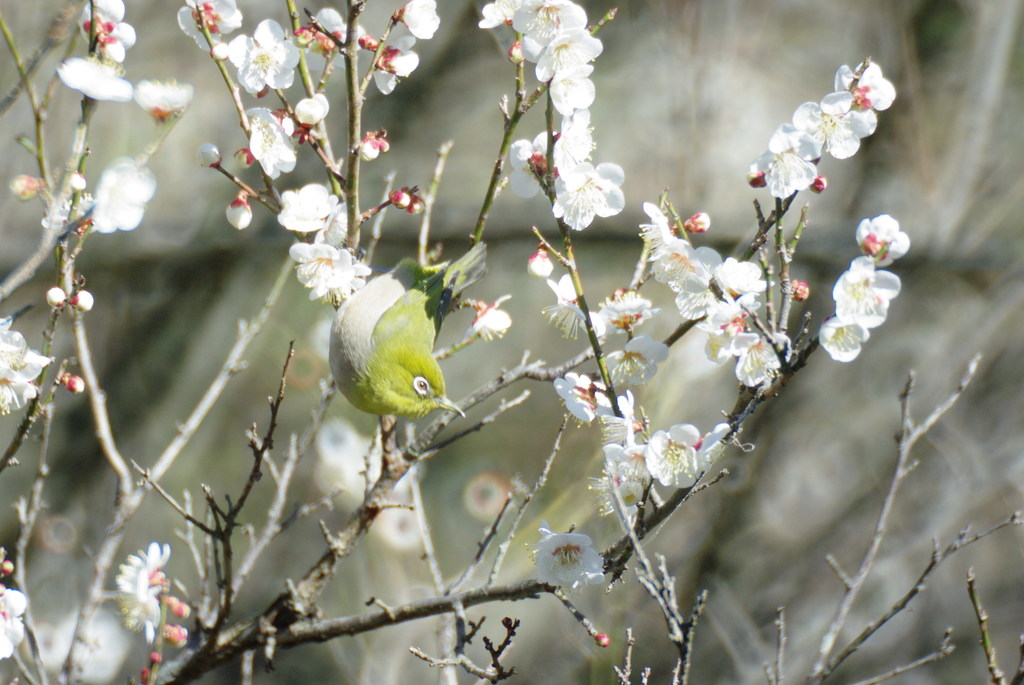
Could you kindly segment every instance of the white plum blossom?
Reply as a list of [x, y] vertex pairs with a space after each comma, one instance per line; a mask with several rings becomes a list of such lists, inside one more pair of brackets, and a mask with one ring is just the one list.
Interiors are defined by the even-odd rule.
[[729, 431], [729, 424], [720, 422], [708, 435], [702, 436], [698, 429], [691, 424], [675, 424], [667, 430], [658, 430], [652, 435], [645, 452], [646, 465], [651, 475], [663, 486], [679, 488], [691, 487], [699, 476], [708, 470], [724, 447], [721, 441]]
[[[740, 352], [735, 369], [736, 378], [747, 387], [755, 387], [774, 377], [781, 364], [779, 356], [769, 341], [760, 335], [754, 333], [753, 338], [745, 337], [743, 342], [750, 342]], [[781, 348], [785, 349], [789, 342], [786, 336], [779, 334], [778, 336]]]
[[820, 103], [807, 102], [799, 106], [793, 116], [793, 123], [796, 128], [807, 133], [813, 137], [836, 159], [846, 159], [855, 154], [860, 146], [860, 139], [872, 135], [877, 125], [877, 117], [873, 110], [851, 109], [855, 98], [847, 91], [838, 91], [825, 96]]
[[94, 28], [91, 21], [92, 6], [95, 6], [98, 20], [95, 30], [98, 50], [104, 55], [115, 62], [121, 63], [125, 60], [126, 49], [130, 48], [136, 43], [136, 32], [130, 24], [123, 22], [125, 14], [125, 6], [123, 0], [93, 0], [84, 5], [80, 21], [83, 33], [88, 38], [93, 32]]
[[237, 7], [236, 0], [185, 0], [185, 6], [179, 9], [177, 19], [179, 26], [185, 34], [193, 38], [199, 48], [208, 49], [210, 46], [199, 28], [200, 14], [215, 42], [221, 37], [231, 33], [239, 28], [242, 23], [242, 13]]
[[640, 234], [652, 254], [677, 237], [670, 227], [669, 220], [663, 211], [655, 203], [645, 202], [641, 206], [652, 222], [648, 224], [640, 224]]
[[890, 272], [876, 270], [874, 260], [870, 257], [863, 256], [852, 260], [849, 269], [840, 276], [833, 289], [837, 316], [844, 321], [858, 323], [868, 329], [877, 327], [885, 321], [890, 301], [900, 293], [901, 285], [899, 277]]
[[866, 218], [861, 220], [856, 231], [856, 240], [864, 254], [874, 259], [877, 266], [887, 266], [897, 259], [905, 255], [910, 245], [910, 237], [900, 229], [898, 221], [886, 213], [870, 219]]
[[525, 58], [532, 62], [537, 62], [546, 47], [559, 32], [575, 29], [584, 29], [586, 25], [586, 14], [583, 8], [569, 0], [525, 0], [515, 12], [512, 19], [513, 28], [524, 35], [522, 43]]
[[819, 331], [819, 338], [821, 345], [833, 360], [841, 362], [849, 362], [854, 360], [860, 353], [863, 343], [869, 339], [870, 331], [857, 322], [844, 320], [836, 315], [824, 321]]
[[715, 269], [722, 263], [722, 258], [715, 249], [705, 246], [696, 248], [685, 238], [679, 238], [662, 233], [658, 240], [661, 244], [653, 250], [649, 258], [653, 263], [653, 272], [655, 279], [677, 292], [681, 291], [687, 283], [695, 283], [691, 290], [699, 292], [708, 288]]
[[156, 179], [153, 173], [144, 165], [131, 158], [120, 158], [112, 163], [101, 175], [96, 187], [92, 209], [93, 230], [102, 233], [111, 233], [118, 230], [128, 231], [133, 230], [140, 224], [145, 212], [146, 205], [154, 196], [156, 189]]
[[555, 390], [565, 403], [566, 409], [582, 422], [591, 423], [596, 415], [612, 414], [611, 405], [604, 385], [600, 382], [591, 380], [588, 375], [571, 372], [566, 374], [564, 378], [555, 379], [553, 383]]
[[543, 83], [554, 78], [559, 74], [575, 70], [579, 67], [585, 65], [600, 55], [603, 49], [601, 41], [592, 35], [584, 27], [559, 31], [546, 46], [538, 59], [535, 71], [537, 79]]
[[590, 537], [580, 533], [554, 533], [544, 523], [539, 530], [541, 537], [536, 546], [536, 556], [537, 576], [539, 581], [568, 590], [574, 590], [584, 585], [600, 583], [603, 579], [603, 560], [594, 548]]
[[[283, 172], [293, 171], [297, 159], [295, 150], [289, 138], [289, 133], [268, 108], [253, 108], [246, 111], [250, 126], [249, 152], [271, 179], [277, 178]], [[289, 117], [285, 121], [292, 126], [292, 121]]]
[[733, 257], [729, 257], [714, 269], [714, 279], [724, 294], [736, 298], [748, 293], [763, 293], [767, 287], [767, 283], [763, 278], [761, 267], [753, 262], [737, 260]]
[[[306, 56], [308, 66], [311, 70], [318, 71], [323, 69], [327, 62], [327, 56], [336, 52], [338, 48], [336, 42], [318, 30], [309, 27], [309, 49]], [[344, 43], [347, 38], [347, 25], [345, 20], [337, 10], [331, 7], [327, 7], [318, 11], [314, 17], [321, 27], [340, 42]], [[357, 38], [362, 37], [364, 33], [363, 28], [357, 25]]]
[[479, 28], [488, 29], [496, 27], [505, 24], [511, 24], [515, 13], [522, 4], [522, 0], [497, 0], [494, 2], [487, 3], [481, 10], [482, 19], [478, 23]]
[[281, 198], [282, 208], [277, 217], [280, 224], [287, 229], [299, 233], [306, 233], [325, 229], [339, 206], [339, 200], [323, 184], [311, 183], [297, 190], [283, 191]]
[[38, 395], [39, 389], [35, 381], [52, 359], [44, 356], [29, 347], [27, 341], [21, 333], [10, 329], [11, 319], [0, 320], [0, 416], [21, 408]]
[[646, 335], [642, 335], [634, 338], [626, 343], [624, 350], [618, 350], [608, 353], [606, 357], [612, 381], [617, 384], [632, 385], [641, 385], [652, 379], [657, 370], [657, 365], [668, 358], [668, 346]]
[[162, 122], [169, 118], [179, 116], [189, 107], [194, 95], [194, 86], [186, 83], [180, 84], [173, 80], [165, 82], [149, 80], [142, 80], [137, 83], [134, 89], [134, 98], [136, 103], [158, 121]]
[[594, 102], [596, 95], [596, 90], [594, 84], [589, 77], [595, 68], [590, 64], [582, 64], [574, 68], [558, 71], [551, 80], [549, 91], [555, 108], [562, 116], [571, 116], [574, 111], [588, 109]]
[[556, 180], [555, 186], [556, 198], [553, 208], [553, 216], [562, 219], [575, 231], [583, 230], [591, 224], [595, 216], [606, 217], [613, 216], [621, 212], [625, 205], [623, 192], [620, 187], [624, 181], [624, 173], [621, 167], [612, 163], [603, 163], [594, 167], [591, 163], [584, 162], [571, 169], [560, 169], [561, 174]]
[[595, 145], [593, 139], [593, 130], [590, 124], [590, 111], [586, 109], [578, 109], [570, 116], [563, 117], [560, 127], [560, 133], [554, 144], [553, 159], [556, 169], [560, 171], [574, 168], [580, 164], [589, 161]]
[[782, 124], [772, 135], [769, 142], [769, 150], [756, 159], [751, 165], [751, 173], [763, 173], [766, 185], [771, 195], [781, 199], [787, 198], [795, 192], [808, 188], [817, 176], [816, 166], [811, 162], [821, 156], [821, 143], [805, 131], [800, 130], [791, 124]]
[[27, 608], [28, 601], [26, 596], [18, 590], [0, 586], [0, 624], [0, 660], [10, 658], [24, 639], [25, 631], [22, 617]]
[[146, 551], [141, 551], [129, 556], [126, 562], [120, 566], [116, 579], [117, 592], [116, 597], [126, 627], [133, 632], [144, 631], [148, 643], [152, 643], [156, 635], [156, 628], [161, 618], [160, 596], [170, 587], [164, 568], [169, 560], [171, 552], [170, 545], [151, 542]]
[[401, 20], [406, 26], [411, 34], [419, 39], [426, 40], [432, 38], [440, 25], [440, 19], [437, 14], [436, 0], [409, 0], [400, 12]]
[[[884, 110], [890, 107], [895, 98], [895, 89], [891, 82], [883, 77], [881, 67], [877, 64], [872, 62], [865, 67], [862, 62], [854, 71], [847, 64], [840, 67], [835, 76], [835, 90], [850, 90], [854, 99], [854, 107], [860, 109]], [[863, 71], [855, 86], [856, 71], [862, 69]]]
[[530, 198], [536, 195], [540, 188], [534, 169], [542, 172], [546, 168], [547, 132], [541, 132], [531, 141], [524, 139], [514, 141], [510, 147], [509, 159], [512, 170], [509, 177], [509, 186], [516, 195], [523, 198]]
[[93, 100], [104, 101], [127, 102], [132, 99], [133, 89], [132, 83], [121, 77], [117, 67], [94, 59], [79, 57], [72, 57], [63, 61], [57, 68], [57, 74], [65, 86], [82, 93]]
[[[579, 334], [581, 329], [585, 329], [585, 323], [583, 311], [578, 305], [576, 292], [570, 274], [564, 274], [557, 283], [549, 279], [545, 281], [556, 295], [557, 304], [546, 307], [542, 310], [548, 321], [560, 329], [566, 338], [576, 338]], [[591, 322], [598, 337], [602, 337], [605, 331], [606, 323], [600, 316], [591, 316]]]
[[636, 433], [642, 424], [637, 421], [635, 410], [635, 399], [631, 390], [627, 390], [623, 395], [619, 395], [616, 402], [621, 416], [613, 414], [602, 414], [599, 418], [602, 441], [606, 443], [617, 443], [627, 447], [637, 446]]
[[[335, 302], [339, 302], [364, 285], [366, 276], [370, 274], [370, 268], [355, 260], [350, 251], [321, 242], [311, 244], [298, 242], [292, 245], [289, 250], [289, 255], [297, 264], [297, 276], [299, 281], [310, 290], [310, 299], [328, 298]], [[321, 238], [323, 234], [318, 234], [317, 239]]]
[[598, 496], [598, 510], [602, 517], [616, 512], [616, 492], [628, 511], [639, 505], [651, 481], [651, 475], [647, 469], [645, 461], [646, 444], [631, 443], [626, 445], [614, 444], [604, 444], [603, 449], [605, 459], [602, 476], [591, 479], [589, 488]]
[[237, 69], [239, 81], [249, 94], [256, 95], [266, 88], [281, 89], [288, 88], [294, 80], [295, 69], [299, 61], [299, 52], [297, 47], [287, 38], [281, 26], [273, 19], [265, 19], [259, 23], [252, 37], [241, 35], [234, 38], [229, 44], [228, 57]]
[[488, 342], [503, 337], [510, 327], [512, 323], [510, 315], [498, 307], [504, 302], [511, 298], [511, 295], [504, 295], [492, 303], [478, 302], [473, 305], [477, 311], [466, 333], [466, 337], [478, 337]]
[[329, 111], [329, 103], [324, 93], [316, 93], [311, 97], [300, 100], [294, 107], [295, 117], [299, 123], [308, 126], [313, 126], [319, 123], [325, 118]]
[[757, 342], [758, 335], [747, 331], [747, 320], [749, 315], [746, 309], [757, 306], [756, 295], [748, 294], [738, 299], [727, 297], [721, 300], [717, 299], [707, 307], [706, 319], [697, 324], [697, 328], [708, 334], [705, 350], [708, 359], [717, 364], [722, 364], [734, 357], [738, 357], [752, 345]]
[[652, 307], [651, 301], [641, 296], [634, 290], [619, 289], [610, 297], [604, 301], [598, 315], [602, 319], [610, 326], [612, 332], [630, 332], [651, 318], [660, 310]]
[[399, 77], [407, 77], [415, 70], [419, 63], [419, 55], [411, 50], [417, 38], [410, 36], [402, 36], [383, 49], [379, 55], [373, 75], [375, 83], [382, 94], [390, 94], [396, 86]]

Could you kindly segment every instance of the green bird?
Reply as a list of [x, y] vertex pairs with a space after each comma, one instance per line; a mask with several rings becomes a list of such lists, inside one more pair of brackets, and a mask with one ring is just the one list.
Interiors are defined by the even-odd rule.
[[478, 243], [454, 263], [425, 267], [410, 259], [404, 259], [388, 273], [373, 279], [344, 302], [338, 310], [332, 325], [329, 354], [330, 367], [337, 387], [356, 408], [374, 414], [419, 418], [438, 408], [462, 413], [461, 409], [446, 396], [444, 376], [432, 353], [437, 333], [454, 297], [485, 274], [486, 246]]

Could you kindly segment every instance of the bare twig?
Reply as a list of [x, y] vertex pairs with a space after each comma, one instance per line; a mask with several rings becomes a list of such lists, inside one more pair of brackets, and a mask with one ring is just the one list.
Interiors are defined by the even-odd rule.
[[976, 586], [976, 579], [973, 567], [969, 567], [967, 572], [966, 579], [967, 592], [974, 610], [980, 633], [980, 644], [984, 653], [990, 681], [994, 685], [1005, 685], [1005, 676], [998, 664], [996, 650], [991, 638], [988, 628], [988, 614], [981, 602]]
[[865, 680], [859, 681], [852, 685], [874, 685], [920, 667], [937, 661], [951, 654], [955, 648], [951, 641], [952, 628], [947, 628], [940, 646], [933, 652], [910, 663], [900, 666], [880, 675]]

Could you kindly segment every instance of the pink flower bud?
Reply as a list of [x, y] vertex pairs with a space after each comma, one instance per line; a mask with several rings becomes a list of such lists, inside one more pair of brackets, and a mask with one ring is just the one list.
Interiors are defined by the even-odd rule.
[[150, 676], [150, 668], [142, 668], [139, 673], [139, 682], [144, 683], [149, 682]]
[[189, 605], [180, 599], [171, 595], [165, 595], [163, 600], [169, 611], [177, 618], [187, 618], [190, 614], [190, 609]]
[[182, 626], [174, 624], [164, 624], [162, 634], [165, 641], [172, 646], [177, 647], [183, 647], [187, 641], [188, 635], [187, 629]]
[[245, 191], [240, 191], [234, 200], [230, 203], [226, 209], [226, 215], [228, 222], [238, 230], [242, 230], [246, 228], [250, 225], [252, 218], [252, 211], [248, 202], [248, 193]]
[[827, 188], [828, 182], [826, 177], [822, 175], [817, 175], [810, 186], [810, 190], [815, 193], [821, 193]]
[[765, 174], [763, 171], [749, 172], [747, 176], [748, 185], [753, 188], [762, 188], [766, 186]]
[[381, 154], [389, 151], [390, 146], [386, 138], [387, 133], [384, 128], [379, 130], [366, 133], [360, 144], [360, 156], [365, 161], [371, 161], [377, 158]]
[[360, 47], [369, 51], [376, 51], [379, 45], [379, 41], [368, 34], [364, 34], [358, 38], [358, 43]]
[[548, 278], [551, 274], [553, 270], [553, 265], [547, 251], [540, 245], [536, 252], [531, 255], [528, 260], [528, 273], [535, 278], [544, 279]]
[[404, 209], [410, 205], [412, 201], [412, 197], [409, 193], [407, 188], [403, 188], [398, 190], [394, 190], [389, 193], [389, 200], [394, 207]]
[[85, 313], [90, 311], [94, 305], [94, 297], [88, 290], [80, 290], [79, 292], [67, 300], [67, 303], [74, 307], [78, 312]]
[[81, 394], [85, 389], [85, 382], [83, 378], [79, 376], [71, 374], [64, 374], [60, 379], [60, 383], [70, 392], [74, 394]]
[[508, 60], [513, 64], [518, 65], [525, 60], [521, 41], [516, 40], [512, 44], [508, 49], [507, 56]]
[[162, 655], [154, 651], [149, 654], [149, 659], [150, 663], [154, 665], [162, 663]]
[[608, 647], [611, 644], [611, 640], [607, 633], [602, 632], [595, 635], [595, 641], [598, 646], [604, 648]]
[[419, 197], [413, 194], [412, 200], [406, 208], [406, 212], [413, 215], [422, 213], [425, 208], [425, 202]]
[[703, 211], [692, 216], [683, 223], [684, 230], [690, 233], [704, 233], [709, 230], [711, 221], [709, 216]]
[[248, 169], [256, 160], [250, 149], [246, 147], [247, 148], [241, 148], [234, 153], [234, 159]]
[[46, 187], [43, 179], [23, 174], [14, 177], [10, 183], [9, 187], [14, 196], [21, 200], [27, 200], [36, 196], [40, 190]]
[[49, 306], [55, 308], [64, 304], [67, 299], [67, 295], [63, 289], [55, 286], [49, 289], [46, 293], [46, 301]]
[[790, 282], [791, 287], [792, 297], [794, 301], [801, 302], [807, 300], [810, 295], [810, 289], [808, 283], [801, 281], [794, 280]]
[[0, 575], [8, 576], [14, 573], [15, 567], [13, 562], [9, 560], [4, 560], [0, 565]]

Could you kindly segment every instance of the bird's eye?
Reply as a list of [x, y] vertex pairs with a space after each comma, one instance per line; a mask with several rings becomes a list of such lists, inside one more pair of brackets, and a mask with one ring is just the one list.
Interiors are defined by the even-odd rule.
[[413, 389], [420, 397], [428, 397], [430, 392], [430, 384], [427, 379], [421, 376], [416, 376], [413, 380]]

